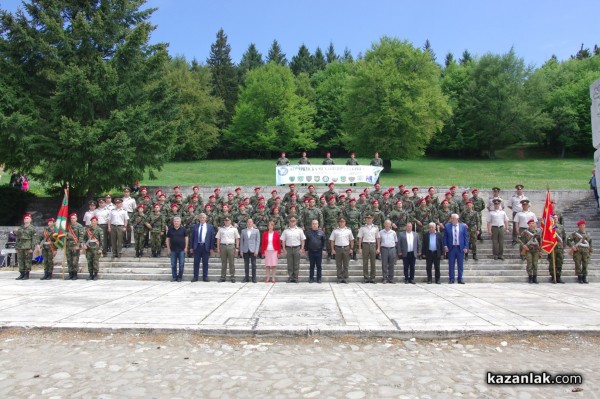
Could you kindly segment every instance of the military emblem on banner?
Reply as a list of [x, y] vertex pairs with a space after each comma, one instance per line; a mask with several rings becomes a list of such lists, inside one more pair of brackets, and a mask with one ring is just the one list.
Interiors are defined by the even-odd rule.
[[296, 180], [295, 176], [289, 176], [289, 180], [290, 182], [294, 182]]
[[306, 179], [307, 182], [311, 182], [312, 180], [312, 176], [307, 176]]
[[314, 180], [315, 182], [319, 182], [320, 180], [320, 176], [314, 176]]
[[323, 176], [322, 181], [325, 183], [327, 183], [329, 180], [330, 179], [329, 176]]
[[303, 182], [304, 180], [304, 176], [298, 176], [298, 182]]
[[367, 176], [366, 178], [366, 182], [371, 183], [373, 182], [373, 180], [372, 176]]
[[355, 177], [350, 177], [348, 178], [349, 182], [353, 183], [355, 181]]
[[345, 183], [347, 179], [346, 176], [341, 176], [340, 179], [341, 182], [344, 183]]
[[332, 178], [332, 180], [331, 178], [332, 182], [337, 183], [338, 179], [336, 178]]

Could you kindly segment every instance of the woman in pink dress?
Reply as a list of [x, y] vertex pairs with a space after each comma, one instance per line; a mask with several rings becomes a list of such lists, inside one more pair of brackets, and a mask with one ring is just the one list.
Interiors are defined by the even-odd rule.
[[264, 256], [266, 269], [266, 278], [265, 282], [269, 282], [270, 279], [275, 284], [275, 276], [278, 263], [278, 257], [281, 251], [280, 235], [274, 228], [274, 222], [270, 221], [268, 224], [268, 230], [263, 233], [261, 244], [261, 252]]

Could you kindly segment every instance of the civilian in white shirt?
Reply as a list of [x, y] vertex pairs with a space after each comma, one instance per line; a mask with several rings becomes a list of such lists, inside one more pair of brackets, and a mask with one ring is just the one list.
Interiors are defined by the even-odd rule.
[[392, 223], [389, 219], [384, 221], [384, 228], [379, 232], [380, 242], [380, 248], [382, 264], [382, 270], [383, 284], [392, 283], [390, 284], [395, 284], [394, 279], [394, 272], [397, 256], [397, 249], [396, 251], [398, 240], [397, 233], [391, 229]]
[[500, 208], [501, 201], [498, 199], [493, 200], [494, 209], [490, 211], [487, 220], [487, 227], [488, 233], [491, 237], [493, 248], [493, 254], [494, 260], [501, 259], [499, 260], [504, 260], [503, 254], [504, 232], [509, 233], [509, 219], [505, 211]]
[[[130, 196], [130, 189], [126, 187], [123, 191], [122, 205], [123, 209], [127, 212], [129, 219], [131, 219], [136, 210], [136, 200]], [[128, 224], [126, 227], [124, 238], [124, 247], [129, 248], [131, 244], [132, 236], [132, 227]]]
[[416, 255], [418, 252], [418, 245], [419, 239], [417, 233], [412, 231], [413, 226], [411, 222], [408, 222], [405, 227], [405, 231], [400, 233], [400, 236], [398, 242], [398, 254], [403, 260], [405, 283], [406, 284], [410, 283], [415, 285], [415, 279], [414, 281], [415, 273]]

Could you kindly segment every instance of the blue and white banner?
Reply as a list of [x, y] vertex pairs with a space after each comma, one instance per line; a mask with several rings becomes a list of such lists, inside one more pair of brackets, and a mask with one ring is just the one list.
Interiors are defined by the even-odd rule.
[[374, 185], [384, 167], [369, 166], [327, 165], [290, 165], [288, 166], [276, 166], [276, 184], [280, 185], [293, 183], [300, 184], [308, 183], [309, 184], [327, 184], [331, 182], [338, 184], [347, 184], [363, 182]]

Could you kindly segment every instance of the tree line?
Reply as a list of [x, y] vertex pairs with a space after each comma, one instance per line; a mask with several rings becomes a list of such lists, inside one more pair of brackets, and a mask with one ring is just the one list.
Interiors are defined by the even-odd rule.
[[429, 40], [422, 47], [393, 37], [382, 37], [355, 59], [347, 48], [339, 55], [332, 42], [324, 51], [317, 47], [312, 53], [304, 44], [289, 58], [275, 39], [265, 56], [251, 43], [237, 64], [232, 61], [227, 34], [219, 29], [206, 62], [169, 56], [167, 43], [150, 44], [152, 10], [143, 8], [145, 0], [41, 1], [29, 0], [16, 13], [0, 10], [0, 161], [8, 168], [17, 168], [51, 187], [69, 182], [77, 193], [99, 192], [159, 170], [167, 161], [241, 157], [265, 157], [281, 150], [294, 154], [306, 149], [316, 156], [328, 151], [341, 155], [353, 150], [360, 156], [370, 156], [375, 149], [386, 159], [404, 159], [427, 155], [494, 158], [496, 151], [516, 142], [534, 141], [560, 155], [592, 153], [588, 86], [600, 76], [600, 50], [582, 48], [566, 62], [552, 57], [541, 68], [532, 68], [510, 48], [507, 53], [473, 56], [466, 50], [457, 60], [449, 53], [440, 64]]

